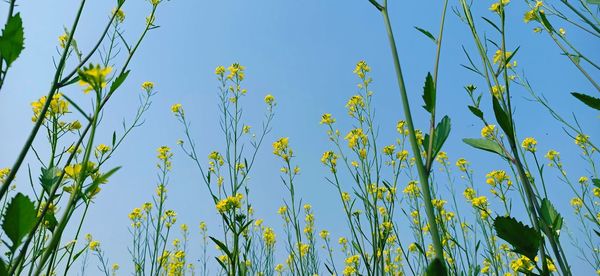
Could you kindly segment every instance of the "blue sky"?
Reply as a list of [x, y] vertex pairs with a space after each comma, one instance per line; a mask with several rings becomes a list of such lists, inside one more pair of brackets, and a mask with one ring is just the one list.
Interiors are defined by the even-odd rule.
[[[133, 117], [141, 82], [148, 80], [155, 82], [158, 92], [144, 126], [133, 133], [108, 166], [124, 166], [97, 198], [83, 229], [101, 241], [112, 262], [119, 262], [124, 270], [129, 270], [127, 246], [129, 240], [127, 215], [131, 209], [151, 199], [156, 182], [155, 165], [155, 149], [162, 145], [173, 146], [175, 156], [169, 191], [169, 208], [177, 210], [179, 222], [188, 223], [194, 231], [201, 220], [207, 221], [210, 232], [218, 233], [216, 212], [192, 162], [175, 147], [175, 141], [182, 137], [182, 129], [170, 112], [170, 104], [182, 103], [192, 124], [201, 157], [222, 146], [217, 114], [217, 82], [213, 72], [216, 66], [238, 62], [246, 66], [248, 94], [244, 100], [248, 124], [258, 127], [264, 109], [263, 98], [267, 93], [274, 94], [278, 103], [272, 131], [259, 155], [250, 185], [257, 215], [280, 231], [281, 222], [275, 210], [282, 204], [284, 188], [279, 179], [279, 161], [271, 153], [270, 143], [280, 137], [288, 137], [297, 155], [296, 162], [303, 169], [298, 181], [299, 194], [315, 208], [318, 229], [328, 228], [336, 238], [345, 233], [345, 224], [337, 218], [342, 214], [334, 189], [326, 181], [327, 171], [319, 162], [322, 152], [330, 148], [324, 128], [318, 124], [321, 113], [330, 112], [338, 119], [340, 131], [346, 131], [352, 126], [344, 108], [346, 100], [355, 93], [358, 80], [352, 73], [355, 62], [365, 59], [372, 68], [374, 103], [378, 123], [381, 128], [380, 143], [389, 144], [395, 140], [395, 122], [403, 117], [390, 53], [381, 15], [365, 0], [247, 1], [237, 0], [215, 1], [194, 1], [174, 0], [162, 4], [157, 14], [158, 28], [150, 33], [131, 65], [132, 73], [107, 108], [97, 142], [109, 143], [112, 130], [120, 128], [120, 123]], [[29, 103], [46, 93], [53, 74], [52, 57], [57, 58], [57, 38], [70, 23], [76, 9], [74, 1], [22, 1], [17, 9], [21, 12], [25, 23], [26, 49], [10, 71], [0, 96], [0, 124], [2, 139], [0, 146], [0, 168], [11, 165], [32, 125]], [[533, 24], [523, 24], [522, 15], [526, 9], [522, 1], [513, 1], [508, 8], [509, 48], [522, 46], [516, 58], [535, 89], [547, 97], [554, 108], [565, 117], [575, 116], [593, 139], [599, 136], [598, 115], [568, 95], [572, 90], [594, 94], [593, 88], [551, 42], [547, 35], [532, 33]], [[459, 65], [466, 62], [461, 46], [474, 53], [474, 47], [467, 27], [449, 9], [441, 61], [438, 94], [438, 114], [448, 114], [452, 119], [452, 132], [445, 147], [452, 162], [463, 156], [474, 164], [481, 191], [487, 190], [482, 178], [489, 170], [506, 168], [496, 157], [470, 148], [461, 142], [462, 137], [478, 137], [481, 125], [466, 109], [468, 98], [462, 87], [471, 83], [484, 88], [480, 78]], [[390, 12], [412, 106], [419, 127], [426, 126], [426, 114], [421, 108], [420, 96], [425, 76], [433, 67], [435, 45], [412, 27], [418, 26], [436, 33], [441, 9], [440, 1], [390, 1]], [[579, 151], [547, 112], [537, 104], [528, 100], [525, 90], [517, 89], [513, 91], [521, 138], [531, 136], [538, 138], [540, 153], [552, 148], [560, 152], [571, 177], [588, 175], [580, 165]], [[90, 49], [113, 6], [113, 1], [89, 1], [76, 37], [81, 49]], [[128, 0], [124, 9], [126, 14], [125, 35], [131, 42], [141, 30], [149, 5], [146, 1]], [[575, 223], [568, 202], [573, 194], [551, 174], [551, 198], [571, 223]], [[593, 60], [600, 60], [600, 52], [594, 40], [567, 28], [567, 35]], [[491, 1], [477, 1], [475, 12], [493, 17], [487, 9]], [[575, 272], [590, 272], [578, 258], [571, 257]], [[19, 175], [18, 184], [25, 189], [28, 185], [24, 169]], [[63, 91], [71, 95], [80, 94], [79, 87], [73, 87]], [[30, 152], [28, 160], [34, 169], [38, 166]], [[199, 243], [198, 235], [193, 235], [191, 243]], [[0, 14], [5, 14], [6, 5], [1, 5]], [[459, 2], [451, 0], [450, 7], [456, 7]], [[38, 138], [38, 146], [43, 147], [43, 140]], [[563, 243], [571, 243], [565, 234]]]

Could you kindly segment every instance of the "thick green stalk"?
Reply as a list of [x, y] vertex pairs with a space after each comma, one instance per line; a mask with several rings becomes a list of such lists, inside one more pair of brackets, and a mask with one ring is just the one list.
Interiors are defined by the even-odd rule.
[[405, 118], [409, 132], [409, 138], [413, 154], [416, 160], [416, 164], [419, 175], [424, 201], [425, 207], [434, 249], [436, 256], [440, 261], [444, 261], [443, 254], [443, 249], [438, 226], [435, 217], [434, 207], [433, 207], [428, 175], [425, 168], [418, 143], [416, 138], [414, 126], [407, 93], [403, 77], [396, 45], [393, 34], [389, 17], [387, 10], [387, 5], [380, 11], [382, 13], [386, 29], [393, 58], [394, 65], [403, 107]]

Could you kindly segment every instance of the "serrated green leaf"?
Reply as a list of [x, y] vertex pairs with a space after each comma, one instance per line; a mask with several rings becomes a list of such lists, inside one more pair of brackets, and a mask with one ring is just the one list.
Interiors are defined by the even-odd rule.
[[590, 96], [588, 95], [575, 92], [570, 93], [576, 98], [588, 106], [594, 109], [599, 110], [600, 110], [600, 99], [595, 97]]
[[510, 111], [505, 111], [501, 106], [497, 98], [492, 96], [493, 100], [493, 108], [496, 119], [498, 123], [504, 132], [505, 132], [507, 139], [514, 141], [514, 133], [512, 125], [510, 119], [509, 115], [508, 115]]
[[429, 38], [435, 43], [437, 43], [437, 39], [428, 31], [422, 28], [418, 27], [415, 26], [414, 28]]
[[477, 117], [483, 120], [483, 112], [478, 108], [474, 106], [469, 105], [468, 107], [471, 112]]
[[33, 228], [36, 222], [37, 214], [34, 204], [29, 198], [21, 193], [17, 193], [13, 198], [7, 207], [3, 219], [2, 228], [7, 236], [11, 241], [13, 250], [17, 248], [21, 244], [22, 240]]
[[40, 183], [43, 189], [46, 193], [50, 193], [52, 187], [58, 182], [59, 178], [58, 173], [61, 171], [57, 168], [55, 167], [52, 167], [48, 168], [42, 168], [41, 170]]
[[535, 259], [540, 246], [540, 242], [541, 238], [538, 232], [534, 229], [511, 217], [505, 217], [499, 216], [494, 219], [494, 227], [498, 236], [513, 246], [513, 251], [523, 255], [532, 260]]
[[16, 60], [24, 48], [24, 36], [23, 23], [19, 12], [9, 18], [4, 28], [0, 37], [0, 55], [4, 60], [7, 64], [9, 66]]
[[432, 150], [433, 150], [432, 158], [436, 158], [437, 155], [448, 137], [451, 130], [451, 124], [450, 119], [448, 116], [444, 116], [437, 125], [434, 131], [434, 138]]
[[112, 83], [110, 88], [109, 93], [112, 93], [118, 89], [126, 79], [130, 71], [129, 69], [118, 76]]
[[543, 221], [549, 228], [553, 230], [557, 237], [559, 236], [563, 223], [563, 218], [548, 199], [544, 198], [541, 204], [541, 216]]
[[479, 138], [464, 138], [463, 141], [464, 142], [469, 145], [475, 148], [495, 153], [501, 155], [499, 156], [505, 157], [504, 153], [501, 147], [499, 146], [497, 142], [491, 140]]
[[443, 276], [447, 275], [447, 271], [445, 267], [443, 262], [438, 258], [434, 258], [429, 264], [426, 270], [425, 276]]
[[422, 107], [426, 110], [431, 113], [433, 109], [435, 104], [436, 94], [435, 87], [431, 73], [428, 73], [426, 77], [424, 88], [423, 96], [422, 97], [424, 101], [425, 105]]

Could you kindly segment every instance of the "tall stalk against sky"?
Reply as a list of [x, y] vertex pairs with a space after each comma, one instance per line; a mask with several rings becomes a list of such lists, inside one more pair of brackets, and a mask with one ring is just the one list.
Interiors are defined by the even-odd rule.
[[430, 176], [432, 163], [443, 144], [448, 136], [450, 129], [450, 121], [448, 117], [444, 117], [436, 127], [435, 124], [435, 112], [437, 81], [438, 72], [442, 42], [443, 29], [445, 20], [447, 1], [443, 1], [443, 9], [441, 17], [439, 36], [436, 40], [437, 48], [433, 78], [430, 73], [426, 79], [423, 98], [425, 102], [425, 108], [431, 115], [429, 135], [425, 136], [425, 163], [421, 154], [421, 149], [417, 141], [413, 120], [399, 57], [393, 32], [388, 10], [388, 1], [386, 0], [381, 4], [375, 0], [369, 0], [377, 10], [381, 12], [384, 22], [389, 42], [401, 98], [404, 115], [409, 132], [408, 136], [415, 159], [421, 185], [428, 222], [430, 226], [431, 236], [437, 260], [444, 261], [444, 252], [441, 240], [440, 228], [438, 226], [432, 201], [433, 197], [430, 185]]

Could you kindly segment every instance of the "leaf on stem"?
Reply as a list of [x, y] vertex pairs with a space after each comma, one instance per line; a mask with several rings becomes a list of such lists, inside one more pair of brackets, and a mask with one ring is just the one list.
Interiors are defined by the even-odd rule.
[[588, 106], [594, 109], [599, 110], [600, 110], [600, 99], [595, 97], [590, 96], [588, 95], [575, 92], [570, 93], [576, 98]]
[[423, 108], [430, 113], [432, 112], [435, 105], [436, 94], [434, 81], [433, 80], [431, 73], [428, 73], [426, 77], [424, 88], [423, 96], [422, 97], [424, 101], [425, 105], [424, 104]]
[[558, 237], [563, 224], [563, 218], [558, 212], [552, 204], [547, 198], [543, 198], [541, 205], [541, 214], [542, 220], [556, 235]]
[[437, 43], [437, 39], [432, 35], [434, 34], [430, 34], [432, 33], [422, 28], [415, 26], [414, 27], [414, 28], [429, 38], [435, 43]]
[[9, 66], [16, 60], [24, 48], [24, 38], [23, 23], [19, 12], [9, 18], [4, 28], [0, 37], [0, 55], [4, 60], [7, 64]]
[[513, 251], [529, 258], [534, 261], [540, 246], [541, 235], [536, 230], [514, 219], [516, 218], [499, 216], [494, 219], [494, 227], [499, 237], [513, 246]]
[[37, 217], [37, 213], [33, 202], [26, 196], [21, 193], [17, 193], [13, 198], [7, 207], [3, 219], [2, 228], [12, 243], [12, 250], [16, 250], [21, 243], [23, 238], [28, 235], [35, 225]]
[[498, 154], [503, 157], [506, 157], [502, 149], [498, 143], [492, 140], [485, 139], [481, 138], [465, 138], [464, 137], [463, 142], [475, 148], [491, 152]]

